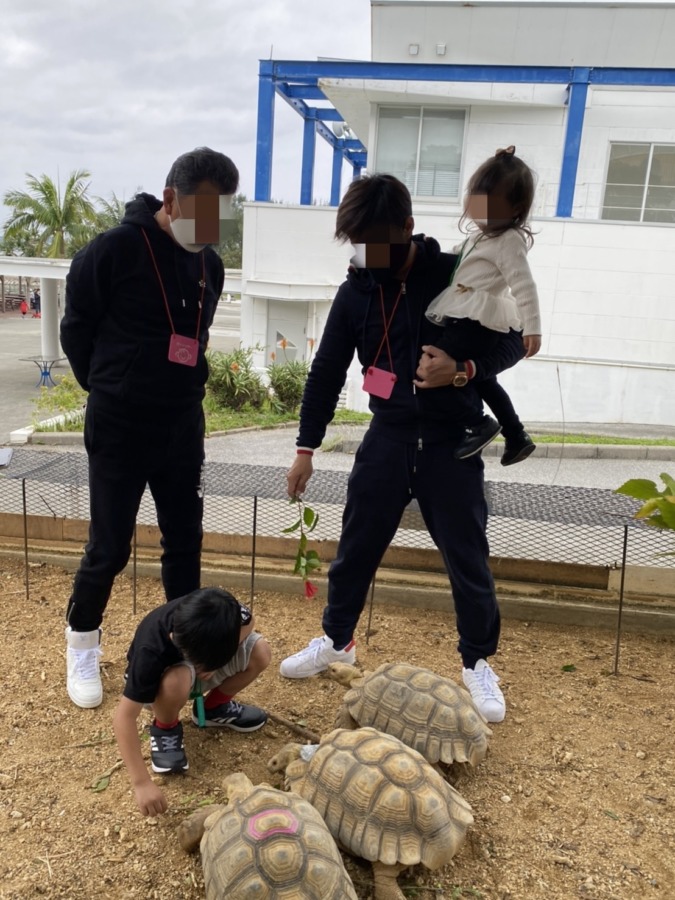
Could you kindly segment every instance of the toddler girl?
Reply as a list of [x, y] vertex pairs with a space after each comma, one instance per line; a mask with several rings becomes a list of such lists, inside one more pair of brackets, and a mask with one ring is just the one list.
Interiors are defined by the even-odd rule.
[[[425, 314], [431, 321], [444, 326], [446, 340], [439, 343], [442, 349], [452, 346], [451, 356], [457, 355], [458, 323], [469, 319], [483, 327], [460, 330], [464, 334], [471, 332], [473, 340], [462, 339], [461, 359], [470, 361], [472, 357], [488, 351], [497, 342], [499, 332], [506, 333], [512, 328], [522, 331], [526, 358], [535, 355], [541, 347], [541, 329], [537, 291], [527, 260], [527, 251], [534, 241], [527, 221], [534, 198], [534, 177], [528, 166], [515, 155], [515, 146], [500, 150], [479, 167], [470, 179], [460, 230], [467, 219], [471, 222], [466, 240], [451, 251], [459, 256], [448, 287], [431, 302]], [[480, 451], [502, 431], [505, 439], [505, 449], [500, 462], [506, 466], [522, 461], [533, 452], [536, 446], [526, 432], [505, 390], [492, 378], [473, 382], [478, 394], [498, 419], [486, 415], [467, 425], [464, 438], [454, 453], [456, 458], [464, 459]]]

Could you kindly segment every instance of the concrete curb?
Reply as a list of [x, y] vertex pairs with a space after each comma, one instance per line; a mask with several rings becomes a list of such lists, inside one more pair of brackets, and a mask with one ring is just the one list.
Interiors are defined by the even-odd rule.
[[[558, 459], [637, 459], [675, 461], [675, 446], [632, 445], [616, 444], [568, 444], [562, 443], [552, 443], [538, 444], [532, 456], [541, 458]], [[331, 447], [333, 451], [355, 454], [359, 445], [359, 441], [339, 441]], [[491, 443], [481, 452], [484, 457], [500, 457], [503, 452], [503, 443]]]
[[[619, 459], [675, 461], [675, 446], [607, 444], [571, 444], [561, 443], [553, 443], [539, 444], [531, 456], [552, 459]], [[83, 446], [83, 432], [35, 432], [33, 426], [13, 431], [10, 436], [10, 444], [31, 444], [60, 446]], [[327, 452], [339, 452], [353, 455], [361, 442], [355, 439], [335, 442]], [[207, 440], [225, 437], [229, 434], [277, 430], [285, 426], [276, 426], [272, 429], [246, 428], [233, 430], [228, 432], [215, 432], [208, 436]], [[482, 451], [485, 458], [499, 458], [503, 451], [503, 445], [499, 443], [492, 443]]]

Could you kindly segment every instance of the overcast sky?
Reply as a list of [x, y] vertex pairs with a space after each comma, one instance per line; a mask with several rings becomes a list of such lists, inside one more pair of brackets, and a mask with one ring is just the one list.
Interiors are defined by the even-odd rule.
[[[254, 187], [258, 67], [260, 58], [314, 60], [318, 57], [370, 59], [370, 0], [111, 0], [0, 0], [0, 199], [8, 189], [24, 189], [26, 171], [38, 176], [44, 173], [64, 183], [72, 170], [82, 168], [92, 172], [91, 193], [107, 197], [113, 192], [128, 199], [139, 186], [152, 193], [160, 193], [171, 162], [184, 151], [206, 144], [231, 156], [241, 172], [241, 190], [252, 199]], [[275, 199], [299, 202], [302, 120], [278, 97], [276, 104], [275, 151], [272, 194]], [[327, 199], [330, 188], [330, 149], [318, 138], [315, 194]], [[0, 203], [0, 221], [10, 212]]]

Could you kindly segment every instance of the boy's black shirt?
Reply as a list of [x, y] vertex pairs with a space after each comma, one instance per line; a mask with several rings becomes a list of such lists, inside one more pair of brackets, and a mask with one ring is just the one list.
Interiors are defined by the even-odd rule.
[[157, 695], [162, 676], [167, 668], [184, 660], [184, 655], [169, 637], [173, 629], [173, 618], [176, 607], [182, 598], [177, 598], [154, 609], [143, 618], [139, 624], [127, 654], [128, 663], [123, 695], [134, 702], [145, 703], [152, 703]]
[[[475, 382], [495, 375], [518, 362], [524, 354], [521, 332], [512, 331], [493, 341], [494, 333], [467, 319], [452, 320], [442, 328], [426, 319], [425, 312], [431, 301], [449, 284], [456, 257], [442, 252], [436, 240], [415, 234], [416, 255], [406, 281], [406, 293], [401, 296], [388, 333], [394, 372], [398, 377], [391, 397], [386, 400], [371, 396], [369, 405], [373, 415], [371, 429], [386, 433], [391, 439], [412, 443], [460, 439], [466, 424], [482, 414], [482, 402], [474, 386]], [[330, 310], [318, 350], [310, 370], [301, 407], [298, 446], [315, 448], [321, 445], [328, 424], [332, 419], [355, 352], [363, 370], [372, 365], [390, 371], [386, 344], [382, 345], [383, 327], [382, 302], [385, 318], [391, 317], [402, 284], [391, 275], [378, 285], [370, 271], [351, 269], [337, 293]], [[412, 384], [423, 344], [436, 346], [458, 360], [472, 359], [476, 365], [476, 377], [461, 389], [450, 386], [416, 390]]]

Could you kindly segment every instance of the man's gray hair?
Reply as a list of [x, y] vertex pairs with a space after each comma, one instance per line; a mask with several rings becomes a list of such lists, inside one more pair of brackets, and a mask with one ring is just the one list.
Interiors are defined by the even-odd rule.
[[220, 194], [235, 194], [239, 184], [239, 173], [235, 165], [230, 158], [221, 153], [206, 147], [199, 147], [178, 157], [171, 167], [166, 180], [166, 186], [174, 188], [181, 194], [185, 195], [194, 194], [198, 186], [203, 182], [207, 181], [217, 186]]

